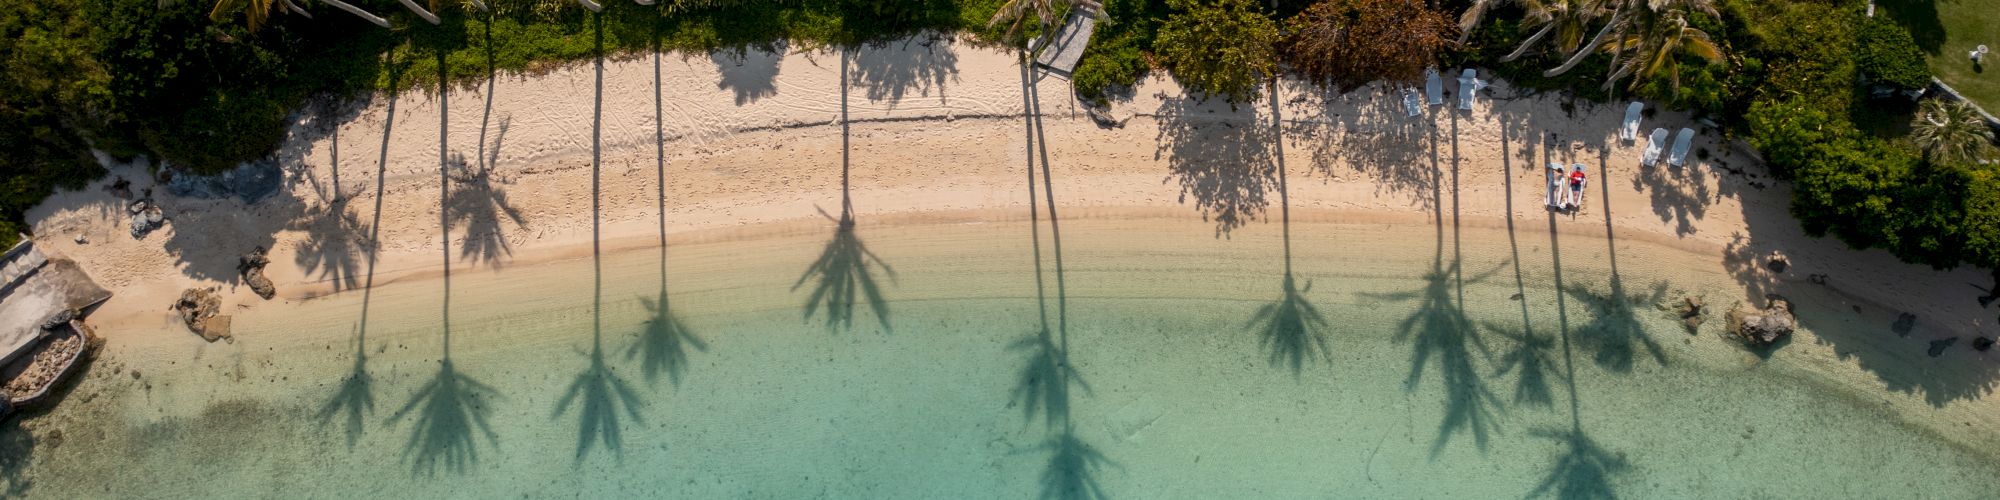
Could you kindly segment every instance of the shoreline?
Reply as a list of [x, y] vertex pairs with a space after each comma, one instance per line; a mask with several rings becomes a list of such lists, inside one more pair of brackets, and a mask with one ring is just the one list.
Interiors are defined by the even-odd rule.
[[[905, 44], [863, 49], [853, 73], [874, 79], [847, 85], [827, 54], [751, 54], [745, 62], [665, 57], [663, 122], [653, 122], [654, 60], [606, 60], [601, 95], [592, 95], [593, 68], [579, 64], [533, 78], [507, 77], [478, 88], [377, 96], [336, 117], [302, 117], [277, 157], [288, 178], [280, 194], [248, 208], [236, 201], [156, 197], [173, 222], [139, 241], [123, 234], [121, 203], [97, 187], [56, 194], [28, 214], [39, 240], [71, 257], [116, 295], [91, 318], [105, 338], [121, 342], [120, 326], [152, 332], [163, 307], [185, 287], [223, 285], [226, 311], [246, 305], [264, 314], [360, 289], [433, 280], [445, 271], [506, 275], [511, 268], [656, 247], [663, 216], [668, 246], [824, 233], [847, 197], [862, 227], [1026, 220], [1023, 164], [1044, 154], [1027, 148], [1021, 72], [1012, 54], [941, 41], [934, 48]], [[1403, 118], [1398, 98], [1375, 86], [1341, 96], [1287, 81], [1268, 102], [1238, 108], [1187, 98], [1169, 81], [1155, 74], [1109, 112], [1123, 125], [1106, 129], [1083, 115], [1055, 78], [1043, 78], [1043, 125], [1060, 220], [1157, 219], [1204, 222], [1214, 230], [1187, 230], [1185, 237], [1223, 244], [1275, 234], [1282, 209], [1297, 222], [1405, 225], [1514, 230], [1525, 247], [1560, 236], [1674, 249], [1733, 279], [1744, 300], [1775, 294], [1822, 299], [1804, 325], [1837, 320], [1824, 312], [1850, 307], [1917, 314], [1917, 334], [1871, 338], [1825, 340], [1810, 362], [1873, 371], [1932, 370], [1959, 383], [1939, 391], [1913, 380], [1865, 381], [1994, 424], [2000, 361], [1957, 342], [1942, 359], [1924, 358], [1928, 340], [1991, 334], [1993, 315], [1973, 301], [1988, 276], [1969, 269], [1940, 271], [1898, 262], [1882, 250], [1854, 251], [1834, 239], [1806, 237], [1789, 213], [1790, 191], [1761, 173], [1762, 167], [1681, 113], [1662, 110], [1641, 126], [1703, 129], [1686, 169], [1637, 167], [1640, 145], [1614, 139], [1622, 106], [1574, 102], [1557, 95], [1524, 96], [1498, 81], [1473, 112], [1430, 106], [1422, 119]], [[1538, 195], [1546, 162], [1589, 162], [1593, 181], [1586, 209], [1577, 216], [1545, 216]], [[234, 258], [257, 245], [268, 246], [280, 298], [266, 303], [235, 282]], [[1575, 256], [1641, 262], [1660, 256], [1616, 250]], [[1760, 259], [1775, 249], [1790, 255], [1791, 269], [1772, 274]], [[114, 169], [141, 186], [142, 167]], [[1814, 273], [1832, 276], [1826, 287], [1807, 282]], [[743, 85], [738, 71], [769, 77]], [[186, 335], [147, 342], [197, 343]]]

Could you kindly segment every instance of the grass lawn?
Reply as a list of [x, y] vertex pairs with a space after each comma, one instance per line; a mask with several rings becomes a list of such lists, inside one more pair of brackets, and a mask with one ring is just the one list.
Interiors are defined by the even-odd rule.
[[[1938, 78], [1973, 100], [1990, 113], [2000, 113], [2000, 7], [1990, 0], [1877, 0], [1878, 15], [1887, 15], [1910, 30], [1919, 47], [1926, 55], [1930, 69]], [[1967, 53], [1983, 43], [1991, 49], [1982, 67], [1974, 66], [1967, 57]]]

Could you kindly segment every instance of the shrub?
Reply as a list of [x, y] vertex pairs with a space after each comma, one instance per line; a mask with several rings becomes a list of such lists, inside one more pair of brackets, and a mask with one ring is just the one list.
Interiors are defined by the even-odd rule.
[[1176, 79], [1187, 89], [1201, 94], [1203, 99], [1213, 96], [1222, 96], [1233, 105], [1259, 99], [1262, 84], [1276, 73], [1275, 44], [1279, 37], [1276, 23], [1260, 12], [1253, 0], [1170, 0], [1168, 5], [1183, 11], [1168, 18], [1160, 28], [1155, 43], [1155, 51], [1162, 57]]
[[1438, 52], [1453, 43], [1458, 33], [1457, 26], [1442, 13], [1417, 3], [1400, 0], [1321, 0], [1286, 22], [1289, 33], [1284, 42], [1284, 54], [1293, 69], [1308, 79], [1337, 86], [1345, 91], [1379, 80], [1408, 83], [1420, 82], [1426, 68], [1436, 64]]
[[1872, 81], [1907, 89], [1922, 88], [1930, 84], [1931, 77], [1922, 54], [1908, 30], [1885, 17], [1863, 18], [1856, 42], [1855, 58], [1858, 70], [1870, 77]]

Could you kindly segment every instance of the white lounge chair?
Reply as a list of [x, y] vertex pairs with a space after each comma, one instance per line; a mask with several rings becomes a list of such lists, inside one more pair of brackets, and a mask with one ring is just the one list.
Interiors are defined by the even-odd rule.
[[1548, 169], [1545, 174], [1548, 180], [1548, 185], [1544, 203], [1551, 208], [1560, 208], [1565, 201], [1567, 191], [1563, 189], [1567, 172], [1566, 167], [1560, 162], [1548, 162]]
[[1694, 131], [1689, 128], [1682, 128], [1679, 132], [1669, 153], [1667, 162], [1671, 166], [1678, 167], [1685, 164], [1691, 141]]
[[1629, 143], [1635, 141], [1640, 127], [1641, 116], [1643, 108], [1643, 103], [1635, 101], [1629, 104], [1621, 127], [1619, 131], [1619, 135], [1621, 140]]
[[1656, 128], [1649, 137], [1649, 141], [1642, 155], [1642, 165], [1650, 167], [1656, 165], [1664, 148], [1664, 144], [1668, 137], [1668, 131], [1663, 128]]
[[1478, 80], [1476, 76], [1476, 70], [1467, 68], [1459, 79], [1460, 87], [1458, 106], [1460, 110], [1472, 110], [1477, 92], [1486, 86], [1486, 82]]
[[1433, 106], [1443, 104], [1442, 83], [1439, 71], [1435, 67], [1426, 69], [1426, 85], [1427, 103]]
[[1403, 102], [1405, 106], [1408, 117], [1416, 117], [1422, 114], [1423, 107], [1421, 98], [1418, 94], [1416, 90], [1412, 89], [1405, 89], [1403, 93]]

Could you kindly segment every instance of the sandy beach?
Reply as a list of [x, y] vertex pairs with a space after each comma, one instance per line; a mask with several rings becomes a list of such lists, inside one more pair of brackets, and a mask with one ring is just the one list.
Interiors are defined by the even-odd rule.
[[[276, 157], [288, 176], [282, 192], [255, 205], [154, 194], [171, 222], [142, 240], [127, 236], [121, 201], [97, 187], [55, 195], [29, 214], [39, 244], [71, 257], [115, 295], [90, 318], [118, 352], [202, 342], [174, 328], [168, 305], [186, 287], [221, 286], [225, 310], [268, 318], [370, 287], [438, 280], [445, 272], [532, 282], [536, 264], [654, 247], [819, 235], [833, 228], [846, 198], [859, 227], [1019, 223], [1030, 209], [1023, 164], [1047, 161], [1063, 224], [1173, 228], [1177, 236], [1156, 243], [1163, 252], [1271, 241], [1287, 212], [1293, 223], [1432, 227], [1510, 235], [1522, 242], [1586, 242], [1615, 251], [1562, 255], [1562, 261], [1593, 270], [1632, 266], [1725, 278], [1738, 295], [1707, 298], [1719, 308], [1777, 293], [1800, 302], [1804, 331], [1774, 355], [1809, 367], [1834, 384], [1879, 396], [1891, 412], [1970, 448], [2000, 446], [2000, 401], [1990, 397], [2000, 376], [2000, 355], [1971, 350], [1973, 336], [1994, 336], [1994, 311], [1976, 303], [1992, 278], [1974, 269], [1939, 271], [1805, 234], [1787, 212], [1791, 192], [1765, 173], [1753, 154], [1679, 112], [1660, 110], [1646, 119], [1636, 144], [1617, 140], [1623, 104], [1598, 105], [1551, 94], [1532, 95], [1496, 81], [1471, 112], [1433, 105], [1419, 118], [1406, 118], [1397, 92], [1374, 86], [1343, 95], [1285, 80], [1262, 102], [1237, 106], [1190, 98], [1162, 75], [1151, 77], [1109, 108], [1110, 127], [1090, 118], [1060, 77], [1040, 75], [1029, 92], [1015, 54], [942, 39], [919, 38], [854, 51], [630, 56], [528, 76], [504, 75], [474, 87], [373, 96], [339, 110], [303, 115]], [[1593, 184], [1579, 214], [1551, 214], [1542, 203], [1548, 162], [1587, 164]], [[1698, 130], [1687, 167], [1640, 167], [1644, 135], [1655, 127]], [[279, 298], [260, 300], [234, 276], [237, 255], [267, 246]], [[1347, 239], [1287, 243], [1389, 252], [1430, 251], [1431, 241], [1374, 241], [1362, 230]], [[140, 189], [151, 184], [143, 165], [114, 169]], [[1918, 318], [1907, 336], [1890, 331], [1899, 312]], [[1765, 257], [1777, 250], [1790, 259], [1783, 273], [1767, 270]], [[238, 338], [284, 335], [239, 326]], [[1691, 342], [1726, 343], [1735, 340], [1705, 332]], [[1031, 136], [1046, 141], [1046, 158], [1030, 146]], [[1960, 338], [1933, 356], [1934, 341]]]

